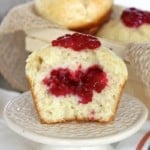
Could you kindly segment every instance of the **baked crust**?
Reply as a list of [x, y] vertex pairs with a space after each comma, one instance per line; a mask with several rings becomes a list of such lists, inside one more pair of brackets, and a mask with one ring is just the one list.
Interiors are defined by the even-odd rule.
[[112, 12], [112, 9], [109, 10], [109, 11], [105, 13], [102, 17], [96, 20], [91, 23], [89, 23], [89, 24], [74, 28], [70, 28], [68, 29], [76, 31], [89, 34], [93, 34], [93, 35], [100, 29], [103, 24], [104, 24], [109, 20], [111, 12]]
[[64, 0], [60, 2], [62, 2], [61, 6], [59, 1], [56, 1], [54, 2], [50, 0], [35, 0], [35, 7], [39, 15], [48, 20], [72, 30], [86, 33], [93, 34], [98, 30], [99, 26], [101, 26], [105, 21], [109, 19], [113, 5], [113, 1], [111, 0], [88, 0], [90, 1], [82, 0], [83, 1], [77, 0], [69, 0], [71, 1]]

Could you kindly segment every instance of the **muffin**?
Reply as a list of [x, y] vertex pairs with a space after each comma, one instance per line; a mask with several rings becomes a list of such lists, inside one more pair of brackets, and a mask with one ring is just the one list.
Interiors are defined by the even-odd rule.
[[109, 18], [113, 3], [112, 0], [81, 0], [69, 0], [71, 1], [65, 0], [60, 1], [62, 2], [55, 0], [56, 1], [50, 0], [35, 0], [35, 7], [39, 15], [40, 15], [44, 18], [55, 23], [63, 26], [69, 29], [83, 32], [90, 33], [94, 33], [99, 27], [102, 24]]
[[40, 120], [40, 122], [45, 124], [60, 123], [70, 121], [87, 121], [91, 122], [95, 121], [103, 123], [107, 123], [113, 120], [115, 116], [118, 106], [123, 88], [126, 82], [128, 74], [126, 66], [122, 59], [117, 56], [110, 50], [102, 45], [100, 41], [95, 37], [89, 35], [78, 33], [74, 33], [70, 34], [67, 34], [54, 40], [46, 47], [37, 51], [34, 51], [28, 58], [26, 62], [26, 75], [29, 82], [36, 110]]
[[145, 11], [135, 8], [127, 8], [123, 10], [119, 17], [114, 18], [112, 19], [107, 23], [98, 31], [97, 36], [105, 38], [116, 42], [123, 43], [137, 42], [139, 43], [146, 42], [150, 42], [150, 13], [149, 11]]

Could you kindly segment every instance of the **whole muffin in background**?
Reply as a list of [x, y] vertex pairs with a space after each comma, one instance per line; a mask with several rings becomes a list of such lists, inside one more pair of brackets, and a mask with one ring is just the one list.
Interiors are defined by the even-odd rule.
[[89, 33], [94, 33], [98, 30], [99, 26], [105, 22], [109, 17], [112, 9], [113, 1], [113, 0], [66, 0], [56, 1], [58, 0], [35, 0], [35, 6], [38, 13], [40, 15], [44, 18], [58, 24], [68, 28], [69, 29], [73, 30], [78, 31]]
[[[118, 12], [119, 16], [113, 16], [113, 18], [107, 23], [98, 31], [97, 36], [105, 38], [116, 42], [123, 43], [127, 43], [136, 42], [141, 43], [146, 42], [150, 42], [150, 11], [145, 11], [135, 8], [124, 8], [120, 14]], [[120, 11], [118, 7], [114, 8], [119, 10], [117, 11]]]

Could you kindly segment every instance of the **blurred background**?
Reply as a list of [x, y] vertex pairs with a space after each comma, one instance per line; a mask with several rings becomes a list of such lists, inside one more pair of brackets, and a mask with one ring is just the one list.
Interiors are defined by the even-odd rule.
[[[0, 0], [0, 19], [1, 21], [4, 16], [5, 16], [9, 9], [16, 5], [18, 5], [18, 4], [30, 1], [32, 0]], [[124, 4], [126, 6], [135, 6], [139, 8], [143, 8], [149, 10], [150, 8], [149, 4], [148, 6], [147, 4], [149, 0], [114, 0], [115, 3], [120, 4]]]
[[0, 20], [2, 20], [2, 19], [6, 14], [9, 10], [10, 8], [14, 7], [14, 6], [19, 4], [22, 3], [29, 1], [31, 0], [0, 0]]

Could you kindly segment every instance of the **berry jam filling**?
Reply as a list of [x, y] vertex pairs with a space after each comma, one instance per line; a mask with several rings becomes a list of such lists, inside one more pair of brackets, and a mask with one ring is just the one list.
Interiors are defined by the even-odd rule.
[[131, 27], [136, 28], [142, 25], [143, 24], [150, 24], [150, 12], [146, 11], [144, 11], [134, 8], [127, 8], [129, 9], [125, 9], [122, 14], [121, 17], [121, 18], [123, 22], [127, 27]]
[[75, 33], [74, 34], [70, 35], [72, 34], [67, 34], [64, 36], [57, 38], [57, 39], [52, 41], [52, 46], [58, 46], [66, 48], [71, 48], [76, 51], [80, 51], [85, 49], [89, 49], [94, 50], [99, 47], [101, 46], [101, 44], [99, 40], [97, 38], [87, 34]]
[[80, 97], [79, 103], [86, 104], [92, 101], [93, 93], [93, 91], [97, 91], [95, 92], [100, 93], [106, 86], [108, 81], [105, 72], [97, 65], [96, 65], [89, 67], [87, 70], [83, 71], [80, 68], [74, 72], [66, 68], [61, 68], [54, 70], [51, 71], [49, 77], [47, 77], [43, 79], [43, 83], [48, 87], [48, 91], [56, 96], [66, 96], [67, 94], [71, 94], [76, 95]]

